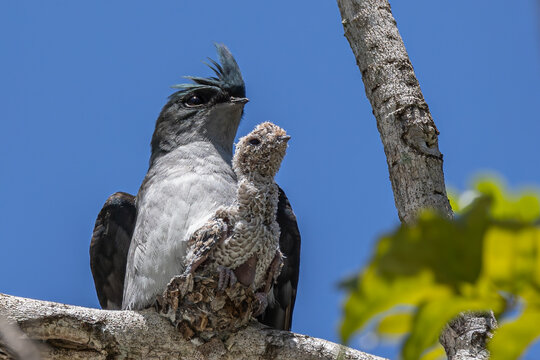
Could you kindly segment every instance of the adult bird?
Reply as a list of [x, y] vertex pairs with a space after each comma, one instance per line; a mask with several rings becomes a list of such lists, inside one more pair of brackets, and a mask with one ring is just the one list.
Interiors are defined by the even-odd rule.
[[[231, 205], [236, 195], [236, 178], [231, 166], [233, 142], [247, 101], [244, 82], [238, 66], [230, 51], [223, 45], [216, 45], [220, 63], [211, 60], [216, 77], [187, 77], [194, 83], [175, 85], [179, 90], [172, 94], [158, 117], [151, 143], [150, 166], [136, 197], [120, 192], [111, 195], [98, 215], [90, 246], [90, 263], [100, 304], [105, 309], [140, 309], [151, 306], [173, 276], [183, 273], [185, 265], [186, 244], [191, 234], [208, 220], [218, 208]], [[283, 191], [279, 188], [279, 198], [277, 220], [280, 226], [280, 248], [285, 257], [284, 265], [274, 288], [275, 304], [258, 317], [261, 322], [278, 329], [290, 330], [298, 280], [300, 248], [300, 236], [295, 216]]]

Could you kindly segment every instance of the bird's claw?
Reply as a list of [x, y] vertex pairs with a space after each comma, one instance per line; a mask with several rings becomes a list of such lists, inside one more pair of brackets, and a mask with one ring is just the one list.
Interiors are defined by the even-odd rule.
[[183, 297], [187, 294], [193, 291], [194, 285], [194, 280], [193, 276], [191, 272], [186, 273], [188, 274], [182, 274], [183, 281], [178, 287], [180, 295]]
[[234, 275], [234, 271], [224, 266], [219, 265], [217, 269], [219, 277], [218, 284], [218, 288], [217, 286], [218, 291], [223, 291], [228, 287], [232, 287], [237, 282], [237, 278], [235, 274]]
[[166, 289], [166, 293], [173, 295], [174, 294], [180, 295], [180, 297], [184, 297], [187, 294], [193, 291], [194, 284], [194, 280], [193, 276], [190, 272], [186, 271], [184, 274], [175, 276], [169, 283]]
[[171, 279], [163, 293], [157, 297], [154, 304], [156, 309], [160, 312], [165, 312], [171, 311], [174, 313], [178, 308], [179, 304], [187, 294], [193, 291], [194, 283], [193, 275], [189, 272], [185, 272], [184, 274], [178, 275]]
[[253, 316], [256, 317], [262, 314], [266, 309], [268, 305], [268, 301], [267, 294], [263, 292], [258, 292], [254, 294], [258, 302], [258, 305], [254, 311]]

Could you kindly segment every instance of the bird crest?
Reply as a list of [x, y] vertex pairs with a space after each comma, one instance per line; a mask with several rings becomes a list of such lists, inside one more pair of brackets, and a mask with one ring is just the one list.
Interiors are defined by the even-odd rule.
[[208, 59], [212, 64], [207, 64], [214, 72], [216, 76], [206, 78], [190, 76], [184, 76], [195, 83], [189, 83], [177, 84], [170, 87], [178, 89], [180, 90], [171, 95], [172, 98], [191, 90], [209, 87], [219, 88], [227, 92], [230, 96], [239, 97], [245, 97], [245, 84], [238, 65], [230, 51], [225, 45], [215, 43], [219, 59], [219, 63], [209, 57]]

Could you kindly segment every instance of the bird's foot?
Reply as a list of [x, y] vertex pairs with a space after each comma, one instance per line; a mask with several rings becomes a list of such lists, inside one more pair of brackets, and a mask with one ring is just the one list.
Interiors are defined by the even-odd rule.
[[154, 304], [155, 307], [158, 312], [167, 314], [168, 313], [175, 314], [178, 308], [179, 304], [185, 296], [187, 294], [193, 290], [194, 282], [192, 274], [188, 272], [184, 273], [184, 274], [173, 277], [161, 295], [158, 295]]
[[193, 291], [194, 285], [194, 278], [192, 273], [190, 272], [186, 272], [188, 273], [185, 273], [181, 276], [183, 281], [182, 282], [178, 284], [178, 289], [181, 296], [182, 297], [183, 297], [187, 294]]
[[219, 277], [218, 284], [218, 291], [223, 291], [228, 287], [232, 287], [237, 282], [237, 278], [235, 274], [234, 275], [234, 271], [229, 268], [220, 265], [217, 269]]
[[255, 297], [258, 302], [258, 305], [254, 311], [253, 316], [256, 317], [260, 315], [264, 312], [268, 305], [268, 298], [266, 293], [262, 292], [257, 292], [256, 294], [255, 292]]
[[192, 273], [187, 270], [184, 274], [175, 276], [169, 283], [165, 291], [165, 295], [168, 295], [168, 297], [177, 297], [183, 298], [187, 294], [193, 291], [194, 285], [194, 279]]

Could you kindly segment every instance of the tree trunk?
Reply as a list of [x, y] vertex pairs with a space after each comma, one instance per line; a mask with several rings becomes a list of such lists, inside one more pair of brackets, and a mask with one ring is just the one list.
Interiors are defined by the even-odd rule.
[[485, 360], [489, 359], [489, 352], [486, 347], [488, 340], [492, 338], [494, 330], [497, 328], [497, 322], [492, 311], [485, 313], [475, 313], [473, 312], [461, 314], [449, 323], [441, 333], [439, 340], [444, 348], [449, 360]]
[[[382, 358], [367, 354], [324, 340], [289, 332], [270, 329], [254, 321], [246, 328], [229, 336], [226, 340], [215, 339], [203, 344], [186, 341], [167, 319], [159, 315], [152, 309], [141, 311], [110, 311], [86, 308], [23, 298], [0, 294], [0, 314], [11, 323], [16, 323], [29, 338], [40, 341], [41, 356], [45, 359], [182, 359], [188, 360], [219, 359], [283, 359], [306, 360], [337, 359], [382, 360]], [[18, 344], [10, 344], [5, 331], [0, 328], [0, 359], [17, 358], [16, 349]]]
[[[438, 147], [438, 132], [425, 101], [415, 74], [387, 0], [337, 0], [346, 36], [352, 49], [361, 72], [367, 96], [371, 104], [385, 152], [396, 205], [400, 220], [404, 223], [414, 222], [419, 210], [427, 208], [434, 209], [447, 218], [453, 218], [453, 213], [447, 197], [443, 171], [443, 156]], [[449, 359], [462, 360], [482, 360], [490, 358], [485, 344], [498, 324], [491, 312], [490, 315], [463, 314], [448, 324], [439, 339], [445, 349]]]
[[402, 222], [408, 223], [414, 220], [419, 210], [426, 208], [434, 209], [451, 219], [453, 214], [447, 197], [443, 172], [443, 157], [438, 148], [438, 132], [423, 96], [387, 0], [337, 0], [346, 36], [352, 49], [361, 72], [367, 96], [372, 106], [386, 155], [395, 201], [399, 217]]

